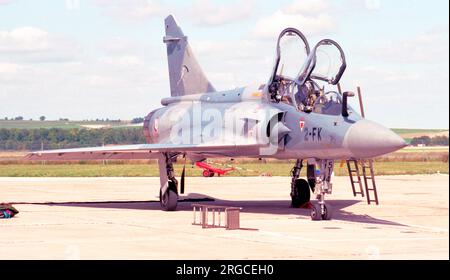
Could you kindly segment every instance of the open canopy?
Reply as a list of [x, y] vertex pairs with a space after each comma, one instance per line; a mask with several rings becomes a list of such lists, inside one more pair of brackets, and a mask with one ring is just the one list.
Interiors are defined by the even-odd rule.
[[288, 28], [283, 30], [279, 36], [277, 43], [277, 48], [275, 65], [271, 79], [271, 83], [278, 77], [284, 77], [293, 80], [298, 73], [298, 65], [301, 65], [310, 54], [310, 47], [308, 42], [305, 36], [298, 30], [294, 28]]
[[333, 85], [337, 85], [345, 71], [346, 67], [346, 61], [344, 52], [337, 42], [329, 39], [323, 39], [313, 49], [308, 56], [308, 57], [300, 71], [296, 81], [300, 85], [304, 84], [308, 80], [318, 80], [326, 82]]
[[326, 39], [320, 41], [311, 49], [305, 36], [298, 30], [294, 28], [287, 28], [281, 32], [277, 42], [276, 57], [275, 63], [271, 77], [266, 88], [271, 99], [275, 102], [282, 102], [294, 106], [298, 110], [325, 114], [338, 115], [341, 111], [343, 100], [342, 95], [334, 89], [325, 89], [325, 87], [334, 86], [338, 84], [344, 74], [346, 67], [346, 62], [345, 55], [339, 44], [332, 40]]

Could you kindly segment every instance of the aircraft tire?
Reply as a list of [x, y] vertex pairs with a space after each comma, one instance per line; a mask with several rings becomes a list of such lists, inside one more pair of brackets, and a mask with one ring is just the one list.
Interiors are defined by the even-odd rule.
[[325, 213], [323, 214], [322, 215], [322, 220], [331, 220], [332, 218], [332, 207], [330, 205], [326, 204], [325, 206], [324, 204], [324, 209]]
[[322, 220], [321, 209], [320, 204], [316, 203], [313, 203], [312, 206], [310, 214], [311, 216], [311, 220], [315, 221], [319, 221]]
[[174, 191], [170, 186], [169, 189], [163, 195], [160, 190], [160, 201], [161, 209], [164, 211], [175, 211], [177, 207], [178, 201], [178, 195], [176, 191]]
[[292, 207], [297, 208], [302, 206], [306, 203], [310, 201], [310, 189], [309, 185], [307, 181], [303, 179], [297, 179], [295, 182], [295, 189], [296, 195], [290, 199], [292, 199]]

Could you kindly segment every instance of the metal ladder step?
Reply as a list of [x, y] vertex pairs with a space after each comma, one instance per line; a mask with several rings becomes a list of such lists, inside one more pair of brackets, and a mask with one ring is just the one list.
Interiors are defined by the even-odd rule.
[[[377, 205], [379, 205], [379, 203], [376, 185], [374, 172], [373, 165], [373, 160], [369, 160], [365, 161], [366, 160], [361, 160], [361, 164], [363, 172], [364, 181], [365, 189], [366, 189], [367, 201], [369, 205], [373, 202]], [[368, 180], [370, 180], [372, 185], [372, 188], [369, 187], [369, 183]], [[370, 176], [366, 175], [369, 171]], [[373, 195], [373, 199], [372, 200], [371, 195]]]
[[[355, 160], [348, 160], [346, 161], [350, 179], [353, 194], [356, 198], [357, 195], [361, 195], [363, 197], [365, 196], [362, 184], [359, 167], [358, 166], [358, 162]], [[359, 192], [356, 188], [355, 184], [359, 184]], [[356, 178], [353, 177], [355, 176]]]
[[[347, 160], [347, 166], [354, 196], [361, 195], [363, 198], [366, 194], [367, 202], [369, 204], [374, 203], [378, 205], [379, 203], [377, 191], [373, 166], [373, 160]], [[357, 190], [355, 184], [359, 184], [359, 190]], [[362, 170], [362, 174], [360, 173]]]

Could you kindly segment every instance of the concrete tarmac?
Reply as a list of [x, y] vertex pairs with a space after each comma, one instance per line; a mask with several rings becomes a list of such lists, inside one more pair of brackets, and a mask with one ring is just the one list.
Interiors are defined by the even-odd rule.
[[186, 178], [187, 198], [211, 197], [216, 200], [210, 204], [242, 207], [241, 226], [252, 230], [203, 229], [193, 225], [192, 202], [179, 202], [179, 212], [160, 212], [158, 202], [159, 178], [0, 178], [0, 202], [13, 202], [20, 212], [14, 219], [0, 220], [0, 259], [449, 259], [449, 175], [390, 176], [376, 177], [381, 205], [370, 205], [361, 197], [353, 197], [348, 177], [335, 177], [333, 195], [327, 197], [327, 201], [334, 207], [334, 219], [330, 221], [310, 221], [309, 210], [289, 208], [290, 177], [266, 177], [244, 178], [233, 177], [209, 178]]

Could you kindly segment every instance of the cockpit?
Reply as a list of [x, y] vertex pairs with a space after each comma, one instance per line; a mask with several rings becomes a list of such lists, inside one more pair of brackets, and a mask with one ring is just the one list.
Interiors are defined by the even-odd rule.
[[[305, 36], [298, 30], [294, 28], [288, 28], [283, 30], [278, 38], [276, 60], [272, 75], [267, 87], [269, 98], [274, 102], [282, 102], [293, 106], [298, 110], [308, 113], [312, 113], [332, 115], [340, 115], [343, 111], [343, 103], [347, 103], [338, 87], [339, 82], [346, 68], [346, 64], [345, 55], [342, 49], [335, 41], [327, 39], [322, 40], [311, 49]], [[300, 69], [299, 70], [299, 65], [303, 65]]]

